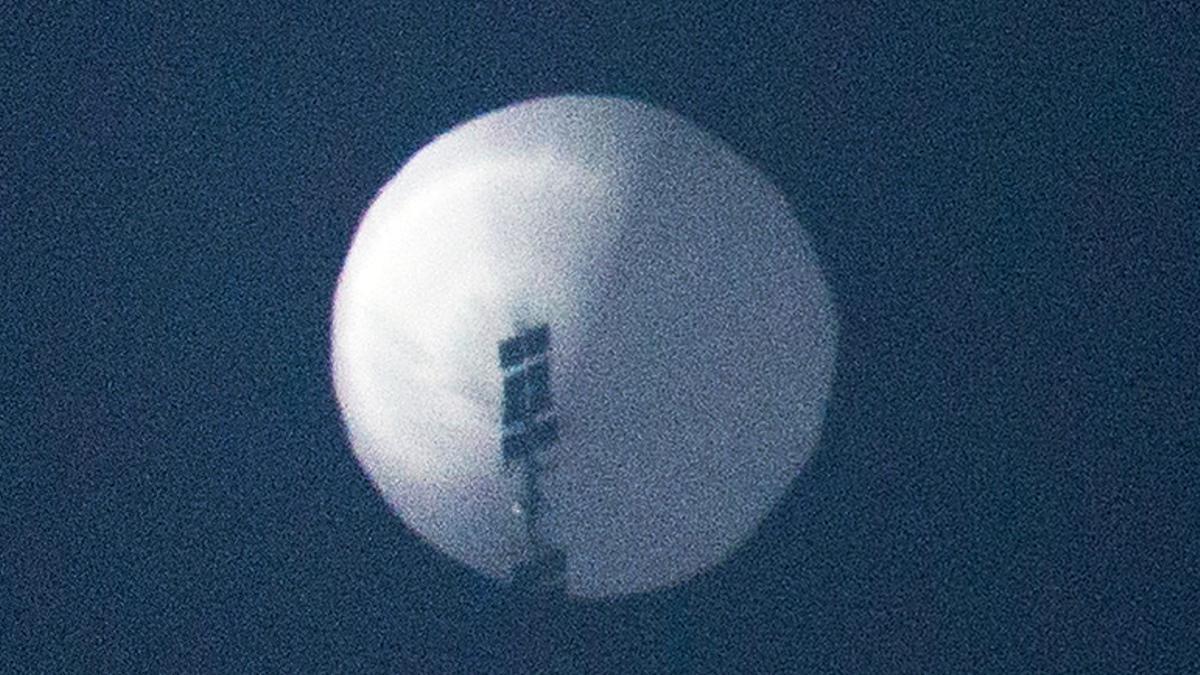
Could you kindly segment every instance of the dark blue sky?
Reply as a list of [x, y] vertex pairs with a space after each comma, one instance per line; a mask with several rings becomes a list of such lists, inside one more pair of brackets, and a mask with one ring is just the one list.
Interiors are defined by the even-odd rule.
[[[0, 663], [39, 671], [384, 670], [403, 672], [496, 672], [533, 663], [594, 671], [1069, 672], [1196, 671], [1197, 533], [1200, 214], [1200, 16], [1185, 2], [1133, 11], [1114, 1], [1076, 10], [835, 8], [619, 7], [529, 10], [490, 1], [411, 11], [402, 2], [187, 8], [183, 4], [24, 3], [4, 10], [0, 30], [0, 429], [3, 433], [0, 517]], [[842, 324], [837, 372], [821, 447], [790, 495], [728, 563], [681, 587], [648, 596], [533, 610], [414, 539], [373, 492], [344, 440], [327, 370], [330, 294], [359, 214], [399, 164], [434, 135], [474, 115], [530, 96], [571, 92], [633, 96], [677, 111], [728, 142], [769, 174], [800, 210], [837, 300]]]

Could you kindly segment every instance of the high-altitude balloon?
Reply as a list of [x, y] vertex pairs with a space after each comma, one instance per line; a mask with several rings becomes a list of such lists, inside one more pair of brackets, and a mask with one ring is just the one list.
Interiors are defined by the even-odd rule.
[[834, 365], [836, 325], [831, 299], [813, 250], [791, 207], [770, 181], [722, 142], [673, 113], [626, 99], [570, 96], [531, 100], [470, 120], [428, 143], [385, 185], [363, 217], [344, 264], [334, 300], [332, 358], [335, 387], [353, 450], [368, 476], [405, 523], [436, 547], [485, 574], [504, 579], [527, 551], [520, 512], [513, 508], [516, 479], [500, 465], [502, 378], [496, 346], [522, 325], [548, 324], [552, 330], [551, 377], [559, 434], [544, 487], [547, 505], [541, 533], [566, 554], [568, 591], [591, 597], [643, 591], [679, 582], [718, 562], [753, 529], [785, 491], [817, 444]]

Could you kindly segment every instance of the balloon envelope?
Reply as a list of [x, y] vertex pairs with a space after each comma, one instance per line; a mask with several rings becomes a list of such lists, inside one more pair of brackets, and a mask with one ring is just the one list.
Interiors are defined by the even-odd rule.
[[552, 387], [561, 440], [549, 451], [555, 466], [543, 481], [548, 511], [540, 524], [544, 537], [566, 553], [568, 591], [590, 597], [643, 591], [679, 582], [718, 562], [754, 528], [792, 482], [817, 442], [833, 371], [837, 327], [830, 295], [809, 242], [788, 203], [764, 176], [722, 143], [677, 115], [629, 100], [597, 97], [555, 97], [520, 103], [469, 121], [428, 143], [382, 190], [365, 213], [346, 259], [334, 300], [332, 359], [335, 386], [354, 453], [379, 491], [410, 527], [441, 550], [489, 576], [507, 578], [527, 546], [515, 500], [516, 480], [502, 469], [500, 454], [501, 375], [496, 346], [522, 323], [547, 322], [553, 331]]

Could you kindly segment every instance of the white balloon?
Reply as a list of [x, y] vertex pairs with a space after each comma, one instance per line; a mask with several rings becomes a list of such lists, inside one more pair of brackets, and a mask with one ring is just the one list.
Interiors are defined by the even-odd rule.
[[544, 483], [548, 504], [542, 535], [567, 554], [570, 593], [592, 597], [643, 591], [679, 582], [718, 562], [751, 531], [785, 491], [816, 445], [833, 372], [837, 328], [833, 306], [814, 253], [787, 202], [765, 177], [719, 141], [672, 113], [621, 98], [555, 97], [520, 103], [461, 124], [420, 150], [380, 192], [360, 223], [343, 268], [334, 301], [332, 355], [335, 386], [353, 450], [379, 491], [410, 527], [443, 551], [488, 575], [506, 579], [527, 548], [519, 510], [514, 508], [516, 481], [502, 470], [499, 451], [501, 386], [497, 346], [521, 322], [548, 322], [553, 334], [552, 377], [561, 439], [549, 452], [557, 464]]

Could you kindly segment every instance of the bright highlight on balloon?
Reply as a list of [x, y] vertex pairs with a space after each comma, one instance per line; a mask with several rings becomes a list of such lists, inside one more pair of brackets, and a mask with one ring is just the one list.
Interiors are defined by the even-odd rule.
[[515, 499], [520, 481], [500, 462], [502, 379], [496, 348], [521, 325], [546, 324], [553, 330], [552, 383], [559, 432], [543, 487], [547, 505], [537, 531], [565, 554], [568, 592], [590, 597], [639, 592], [677, 583], [723, 560], [786, 491], [817, 443], [833, 371], [837, 328], [830, 296], [806, 235], [782, 195], [762, 175], [722, 143], [674, 114], [633, 101], [598, 97], [554, 97], [517, 104], [461, 124], [420, 150], [380, 192], [360, 223], [341, 275], [334, 301], [332, 358], [335, 386], [354, 453], [382, 496], [413, 530], [444, 552], [490, 576], [508, 579], [531, 546]]

